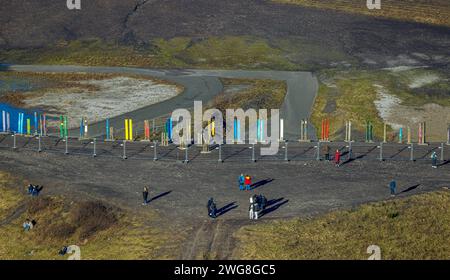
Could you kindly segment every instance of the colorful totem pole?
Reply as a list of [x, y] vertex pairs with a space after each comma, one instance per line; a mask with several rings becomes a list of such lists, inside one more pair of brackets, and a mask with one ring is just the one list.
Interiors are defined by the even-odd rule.
[[18, 113], [18, 120], [17, 133], [20, 134], [24, 134], [24, 113]]
[[351, 142], [352, 140], [352, 122], [350, 121], [346, 121], [345, 128], [345, 142]]
[[407, 144], [411, 144], [412, 143], [411, 140], [411, 130], [410, 126], [407, 126]]
[[80, 139], [84, 139], [88, 138], [88, 121], [86, 117], [82, 117], [80, 123]]
[[240, 133], [240, 122], [236, 117], [234, 120], [233, 128], [234, 136], [233, 138], [235, 143], [237, 143], [241, 141], [240, 138], [241, 140]]
[[300, 140], [298, 141], [303, 142], [307, 142], [308, 140], [308, 120], [306, 119], [303, 120], [301, 120]]
[[107, 118], [105, 122], [106, 122], [105, 125], [105, 129], [106, 139], [104, 140], [111, 140], [111, 134], [110, 127], [109, 118]]
[[125, 140], [129, 141], [133, 141], [133, 124], [132, 119], [125, 119]]
[[373, 125], [371, 121], [366, 121], [365, 139], [366, 142], [372, 143], [373, 141]]
[[26, 133], [28, 136], [31, 135], [31, 122], [30, 118], [27, 118], [26, 125], [26, 129], [27, 127]]
[[8, 133], [10, 130], [10, 116], [9, 112], [7, 112], [3, 110], [2, 113], [2, 133]]
[[450, 145], [450, 124], [448, 124], [447, 127], [447, 145]]
[[202, 149], [201, 153], [210, 153], [209, 145], [211, 141], [212, 132], [212, 128], [211, 123], [209, 120], [208, 123], [206, 127], [204, 129], [208, 130], [206, 131], [207, 133], [203, 133], [204, 136], [206, 134], [206, 138], [204, 139], [203, 140], [202, 145]]
[[279, 139], [280, 141], [284, 141], [284, 119], [280, 119], [280, 135]]
[[216, 129], [215, 118], [212, 118], [210, 122], [210, 133], [211, 137], [214, 137], [216, 133]]
[[419, 122], [418, 139], [418, 144], [421, 145], [426, 145], [426, 124], [425, 122], [421, 122], [420, 124]]
[[47, 120], [45, 112], [42, 116], [41, 114], [41, 136], [47, 136], [47, 126], [46, 122]]
[[329, 142], [329, 128], [330, 124], [329, 123], [329, 119], [324, 119], [322, 120], [321, 133], [321, 141], [324, 142]]
[[144, 141], [150, 141], [150, 127], [149, 122], [148, 120], [144, 120]]
[[403, 142], [403, 127], [400, 127], [398, 137], [398, 143], [402, 144]]
[[173, 141], [172, 140], [173, 123], [172, 119], [170, 118], [168, 118], [165, 125], [165, 132], [169, 142]]
[[38, 134], [39, 125], [38, 120], [38, 116], [37, 112], [34, 112], [34, 135], [38, 135], [39, 133]]
[[261, 144], [262, 143], [264, 142], [264, 119], [258, 119], [257, 122], [257, 142], [258, 140]]
[[60, 131], [60, 138], [64, 138], [68, 137], [68, 125], [67, 127], [68, 121], [67, 116], [60, 115], [60, 123], [59, 127]]

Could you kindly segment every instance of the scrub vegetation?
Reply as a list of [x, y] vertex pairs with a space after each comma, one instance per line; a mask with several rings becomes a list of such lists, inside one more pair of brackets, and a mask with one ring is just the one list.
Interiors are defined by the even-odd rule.
[[[355, 130], [363, 135], [366, 121], [371, 121], [374, 126], [374, 135], [383, 136], [384, 122], [381, 118], [374, 102], [377, 100], [380, 85], [390, 94], [400, 99], [402, 105], [411, 106], [421, 106], [425, 104], [433, 103], [444, 106], [450, 106], [450, 91], [447, 75], [442, 71], [418, 68], [410, 70], [398, 72], [387, 70], [350, 70], [346, 71], [332, 70], [323, 70], [318, 73], [320, 84], [310, 121], [319, 129], [323, 118], [330, 118], [330, 137], [342, 139], [345, 132], [345, 121], [350, 120]], [[425, 81], [416, 88], [410, 86], [419, 79]], [[388, 137], [393, 139], [394, 135], [388, 126]], [[320, 136], [320, 128], [317, 132]]]
[[242, 259], [354, 259], [365, 260], [371, 255], [366, 252], [368, 246], [375, 245], [380, 246], [382, 259], [448, 259], [450, 255], [450, 196], [449, 190], [417, 195], [407, 198], [363, 205], [354, 209], [337, 211], [312, 219], [295, 219], [287, 221], [272, 221], [253, 226], [246, 226], [237, 231], [236, 236], [240, 241], [235, 252], [234, 258]]
[[[283, 103], [287, 92], [287, 87], [285, 81], [267, 80], [235, 79], [228, 79], [222, 78], [221, 81], [224, 86], [225, 90], [213, 100], [214, 107], [224, 112], [229, 108], [241, 108], [245, 110], [250, 108], [257, 109], [280, 109]], [[234, 92], [233, 88], [241, 88], [241, 90]]]
[[366, 5], [366, 1], [364, 0], [357, 1], [353, 0], [337, 0], [333, 1], [323, 0], [271, 0], [275, 2], [293, 4], [323, 9], [331, 9], [351, 13], [401, 20], [412, 21], [421, 23], [450, 26], [450, 19], [447, 14], [450, 14], [450, 7], [447, 0], [417, 0], [413, 1], [405, 0], [385, 0], [381, 1], [382, 7], [380, 10], [369, 10]]
[[159, 68], [179, 68], [188, 67], [211, 68], [278, 69], [294, 69], [294, 65], [285, 58], [281, 50], [271, 46], [266, 40], [248, 36], [226, 36], [222, 37], [210, 37], [206, 39], [193, 39], [185, 37], [177, 37], [170, 39], [154, 39], [145, 47], [136, 47], [107, 42], [100, 40], [77, 40], [68, 42], [63, 41], [55, 46], [38, 49], [10, 50], [0, 50], [0, 61], [27, 64], [72, 64], [92, 66], [135, 66]]
[[[63, 246], [78, 245], [81, 249], [81, 259], [168, 259], [176, 257], [178, 253], [177, 244], [184, 235], [180, 233], [176, 236], [170, 234], [170, 230], [159, 225], [157, 215], [151, 212], [141, 212], [137, 215], [128, 210], [115, 207], [101, 201], [90, 200], [77, 202], [68, 200], [61, 196], [42, 196], [30, 198], [24, 195], [22, 191], [7, 185], [26, 183], [0, 172], [0, 188], [2, 195], [0, 202], [0, 259], [67, 259], [68, 255], [59, 257], [58, 252]], [[26, 233], [21, 226], [25, 219], [35, 220], [37, 222], [34, 228]]]

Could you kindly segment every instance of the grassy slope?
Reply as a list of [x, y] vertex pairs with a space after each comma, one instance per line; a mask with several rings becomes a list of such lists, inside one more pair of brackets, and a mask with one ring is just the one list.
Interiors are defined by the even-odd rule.
[[[100, 217], [102, 221], [86, 219], [86, 224], [81, 224], [73, 229], [69, 226], [78, 224], [72, 219], [80, 209], [95, 202], [88, 202], [84, 204], [68, 201], [61, 197], [46, 197], [31, 200], [22, 193], [5, 185], [11, 183], [11, 178], [8, 174], [0, 173], [0, 188], [2, 192], [2, 198], [0, 202], [0, 223], [15, 210], [17, 205], [25, 203], [27, 210], [17, 218], [4, 225], [0, 226], [0, 259], [65, 259], [69, 256], [60, 257], [57, 253], [62, 246], [75, 245], [81, 246], [81, 259], [167, 259], [176, 257], [178, 253], [177, 245], [183, 234], [177, 236], [170, 234], [169, 229], [154, 225], [158, 219], [154, 213], [142, 213], [138, 215], [124, 210], [117, 209], [113, 210], [109, 209], [108, 215], [114, 213], [115, 219], [113, 224], [104, 224], [106, 217]], [[27, 217], [37, 221], [37, 225], [31, 232], [24, 232], [21, 225]], [[99, 214], [93, 211], [93, 217]]]
[[55, 46], [42, 49], [20, 50], [0, 50], [0, 61], [26, 64], [78, 64], [92, 66], [141, 66], [157, 68], [176, 68], [189, 67], [212, 68], [237, 68], [262, 69], [266, 68], [277, 69], [293, 69], [294, 65], [285, 58], [280, 50], [269, 45], [266, 40], [245, 36], [227, 36], [223, 37], [212, 37], [199, 41], [194, 41], [189, 38], [179, 37], [167, 40], [163, 39], [156, 39], [151, 42], [151, 47], [143, 48], [137, 48], [94, 40], [63, 42]]
[[450, 237], [450, 194], [447, 190], [401, 199], [364, 205], [352, 210], [333, 212], [311, 220], [297, 219], [286, 221], [274, 221], [242, 228], [236, 235], [240, 241], [239, 245], [234, 257], [248, 259], [366, 259], [370, 256], [366, 252], [367, 247], [373, 244], [380, 246], [383, 259], [450, 259], [450, 245], [448, 241]]
[[245, 110], [251, 108], [256, 109], [277, 109], [281, 108], [283, 102], [287, 91], [286, 83], [282, 81], [270, 80], [260, 80], [238, 79], [227, 79], [223, 78], [221, 81], [225, 87], [231, 87], [235, 85], [242, 86], [249, 86], [245, 89], [235, 93], [223, 93], [217, 96], [213, 101], [214, 107], [224, 112], [227, 108], [234, 109], [241, 108]]
[[[391, 94], [399, 98], [404, 105], [415, 106], [421, 106], [428, 103], [435, 103], [444, 106], [450, 106], [450, 99], [448, 94], [450, 87], [445, 79], [446, 74], [433, 70], [423, 69], [415, 69], [401, 72], [391, 72], [384, 70], [361, 71], [355, 70], [346, 71], [326, 70], [320, 72], [321, 82], [316, 100], [313, 109], [311, 120], [316, 127], [321, 128], [321, 119], [330, 118], [330, 132], [331, 138], [343, 138], [342, 134], [344, 129], [346, 120], [351, 120], [353, 124], [354, 129], [364, 133], [364, 125], [366, 120], [370, 120], [374, 125], [374, 135], [381, 138], [383, 133], [383, 121], [379, 116], [376, 108], [374, 102], [377, 98], [377, 89], [375, 85], [381, 85]], [[437, 75], [442, 79], [414, 90], [408, 86], [418, 77], [426, 75]], [[336, 107], [330, 110], [330, 103], [334, 103]], [[316, 132], [320, 135], [320, 129]]]
[[273, 0], [271, 1], [284, 3], [301, 5], [311, 7], [326, 9], [332, 9], [352, 13], [362, 14], [372, 16], [383, 17], [392, 19], [412, 21], [423, 23], [447, 26], [450, 26], [450, 19], [447, 15], [450, 14], [450, 6], [447, 0], [417, 0], [413, 1], [407, 0], [381, 0], [381, 10], [369, 10], [366, 6], [366, 1], [364, 0], [357, 1], [353, 0], [336, 0], [332, 1], [324, 0]]

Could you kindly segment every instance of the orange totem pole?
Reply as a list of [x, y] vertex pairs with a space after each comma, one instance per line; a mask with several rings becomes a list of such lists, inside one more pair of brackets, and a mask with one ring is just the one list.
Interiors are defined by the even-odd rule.
[[329, 141], [329, 127], [330, 127], [329, 123], [329, 119], [323, 119], [322, 122], [321, 137], [321, 141]]

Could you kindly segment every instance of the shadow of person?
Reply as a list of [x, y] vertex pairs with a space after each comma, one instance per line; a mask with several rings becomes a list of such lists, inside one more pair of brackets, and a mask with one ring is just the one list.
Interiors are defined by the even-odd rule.
[[280, 201], [282, 200], [282, 199], [278, 201], [280, 203], [276, 203], [272, 206], [268, 208], [267, 208], [260, 212], [260, 217], [262, 217], [270, 213], [275, 211], [283, 205], [287, 203], [288, 203], [289, 200]]
[[414, 185], [400, 192], [401, 193], [406, 193], [411, 191], [415, 189], [421, 185], [422, 184], [417, 184], [415, 185]]
[[171, 190], [166, 192], [165, 192], [158, 195], [150, 199], [149, 202], [152, 201], [156, 200], [165, 196], [171, 193], [173, 191]]
[[267, 178], [269, 179], [265, 179], [255, 183], [251, 185], [251, 189], [255, 189], [262, 186], [267, 184], [275, 180], [276, 179]]
[[236, 202], [231, 202], [233, 203], [230, 203], [224, 206], [216, 211], [216, 216], [218, 217], [225, 214], [226, 213], [238, 207], [238, 205], [236, 205]]

